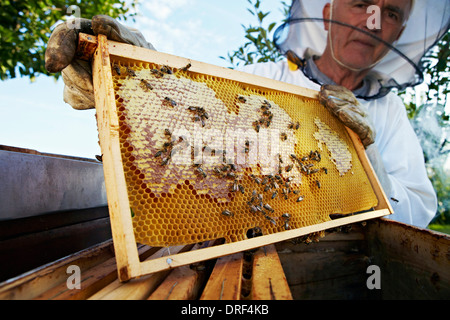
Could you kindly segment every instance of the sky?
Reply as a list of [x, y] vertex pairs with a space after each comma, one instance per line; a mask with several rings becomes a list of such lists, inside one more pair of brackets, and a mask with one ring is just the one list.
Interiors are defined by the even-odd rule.
[[[95, 110], [75, 110], [63, 101], [64, 84], [61, 78], [57, 81], [50, 77], [40, 75], [32, 83], [29, 78], [16, 78], [0, 82], [0, 145], [4, 145], [32, 149], [42, 152], [89, 158], [93, 158], [101, 153], [98, 141], [98, 135], [95, 117]], [[247, 10], [249, 3], [244, 0], [210, 1], [205, 0], [141, 0], [135, 23], [129, 20], [124, 23], [141, 31], [147, 40], [159, 51], [224, 67], [231, 66], [225, 60], [218, 58], [240, 47], [245, 41], [242, 25], [256, 24], [256, 20]], [[283, 20], [281, 1], [265, 1], [261, 6], [262, 10], [272, 12], [266, 19], [271, 22]]]

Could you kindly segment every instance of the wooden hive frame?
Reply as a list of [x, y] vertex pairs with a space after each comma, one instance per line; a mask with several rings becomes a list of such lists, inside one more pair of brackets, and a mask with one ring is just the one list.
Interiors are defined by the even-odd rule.
[[277, 90], [302, 96], [317, 99], [317, 92], [289, 84], [233, 70], [129, 45], [107, 40], [102, 34], [97, 37], [80, 34], [79, 42], [80, 56], [85, 59], [92, 59], [94, 88], [95, 92], [95, 103], [97, 114], [97, 122], [102, 153], [107, 196], [119, 279], [125, 281], [148, 274], [252, 249], [316, 232], [370, 219], [382, 217], [394, 213], [371, 166], [359, 137], [349, 129], [347, 129], [354, 145], [360, 161], [368, 177], [378, 201], [378, 206], [372, 211], [349, 216], [313, 225], [239, 241], [161, 257], [141, 262], [139, 256], [134, 233], [119, 141], [119, 121], [117, 115], [110, 60], [147, 62], [179, 68], [191, 64], [189, 71], [223, 78], [239, 82], [252, 87], [266, 89]]

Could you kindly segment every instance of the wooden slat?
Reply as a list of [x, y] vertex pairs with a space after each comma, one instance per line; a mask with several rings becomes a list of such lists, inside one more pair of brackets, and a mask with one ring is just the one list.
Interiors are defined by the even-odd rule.
[[77, 48], [76, 57], [79, 59], [83, 60], [88, 61], [92, 60], [92, 58], [97, 48], [98, 43], [97, 42], [97, 37], [90, 35], [82, 33], [79, 33], [78, 45]]
[[252, 300], [292, 300], [292, 296], [290, 291], [289, 286], [277, 253], [275, 246], [273, 244], [259, 249], [255, 254], [253, 262], [252, 279], [252, 288], [251, 292]]
[[97, 124], [102, 155], [106, 189], [109, 211], [111, 219], [111, 226], [114, 244], [119, 275], [120, 280], [125, 281], [140, 275], [139, 261], [131, 218], [131, 214], [120, 149], [119, 132], [119, 123], [117, 115], [108, 48], [106, 36], [98, 35], [98, 46], [94, 55], [93, 66], [93, 79], [95, 95], [95, 103], [97, 120]]
[[[114, 257], [86, 271], [80, 272], [81, 279], [80, 281], [81, 289], [69, 289], [65, 281], [47, 291], [36, 297], [35, 300], [84, 300], [91, 296], [112, 282], [117, 279], [117, 269], [116, 260]], [[146, 246], [142, 246], [139, 250], [140, 257], [145, 258], [159, 250], [159, 248], [154, 248]], [[76, 260], [72, 265], [77, 265]]]
[[[165, 270], [163, 271], [151, 274], [136, 279], [132, 279], [126, 282], [121, 282], [117, 279], [89, 298], [89, 300], [138, 300], [147, 299], [148, 297], [155, 289], [167, 276], [172, 270]], [[157, 257], [167, 256], [168, 252], [167, 248], [159, 250], [147, 259], [153, 259]], [[189, 249], [193, 246], [178, 246], [176, 247], [171, 247], [170, 252], [175, 254]]]
[[375, 208], [375, 210], [383, 209], [387, 210], [388, 214], [392, 214], [393, 210], [387, 197], [374, 170], [370, 161], [365, 151], [365, 149], [358, 135], [354, 131], [347, 127], [345, 127], [354, 145], [355, 150], [364, 169], [371, 184], [373, 190], [378, 200], [378, 204]]
[[[195, 265], [191, 269], [191, 266], [184, 266], [174, 269], [170, 274], [150, 296], [147, 300], [192, 300], [197, 299], [200, 295], [200, 291], [204, 284], [208, 267], [206, 263], [200, 263]], [[193, 250], [196, 250], [200, 247], [207, 247], [213, 244], [211, 240], [200, 245], [194, 246]]]
[[228, 243], [216, 246], [170, 256], [171, 260], [170, 265], [165, 257], [152, 260], [148, 260], [141, 263], [141, 270], [142, 274], [152, 273], [170, 268], [173, 268], [205, 260], [222, 257], [226, 255], [240, 252], [298, 237], [323, 230], [335, 228], [344, 225], [366, 220], [378, 218], [389, 214], [388, 209], [380, 209], [382, 210], [373, 211], [356, 215], [347, 216], [342, 218], [304, 227], [266, 235], [236, 242]]
[[243, 252], [232, 254], [218, 259], [206, 286], [202, 293], [201, 300], [239, 300], [241, 293], [242, 276], [243, 266]]
[[188, 63], [192, 64], [188, 71], [227, 79], [245, 84], [252, 88], [266, 90], [264, 89], [278, 90], [309, 98], [318, 99], [318, 91], [280, 81], [227, 68], [185, 58], [139, 47], [113, 41], [108, 41], [110, 55], [115, 59], [125, 61], [133, 61], [150, 62], [162, 65], [168, 65], [177, 68], [184, 68]]
[[89, 269], [114, 257], [112, 247], [112, 240], [109, 240], [84, 250], [31, 271], [16, 278], [8, 280], [0, 288], [0, 300], [27, 300], [32, 299], [50, 289], [62, 283], [66, 283], [68, 275], [67, 270], [68, 266], [75, 265], [79, 266], [82, 274]]
[[170, 274], [164, 281], [150, 296], [147, 300], [191, 300], [195, 299], [198, 295], [201, 284], [200, 275], [197, 271], [193, 270], [188, 266], [184, 266], [174, 269]]

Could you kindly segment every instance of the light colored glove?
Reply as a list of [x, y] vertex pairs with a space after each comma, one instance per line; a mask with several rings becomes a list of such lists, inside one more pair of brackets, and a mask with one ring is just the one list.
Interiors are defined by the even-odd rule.
[[346, 126], [354, 131], [360, 138], [365, 148], [374, 142], [376, 133], [375, 132], [374, 127], [369, 118], [368, 112], [364, 106], [360, 104], [352, 92], [343, 86], [331, 85], [323, 85], [320, 90], [319, 97], [320, 102]]
[[108, 39], [150, 49], [155, 50], [152, 44], [146, 41], [142, 34], [137, 30], [122, 25], [109, 16], [103, 15], [96, 15], [91, 20], [87, 19], [80, 19], [80, 28], [75, 29], [73, 26], [66, 23], [59, 24], [52, 33], [48, 43], [45, 55], [45, 65], [47, 70], [52, 73], [62, 71], [63, 80], [65, 84], [64, 93], [64, 101], [69, 104], [75, 109], [91, 109], [95, 107], [92, 75], [92, 71], [90, 62], [80, 60], [75, 57], [78, 41], [78, 36], [79, 32], [95, 35], [101, 34], [106, 35]]
[[344, 87], [333, 85], [323, 85], [319, 93], [319, 99], [321, 103], [345, 125], [354, 131], [360, 138], [365, 148], [366, 153], [385, 193], [388, 197], [391, 193], [392, 185], [382, 161], [381, 156], [377, 147], [374, 143], [376, 134], [374, 127], [369, 117], [368, 112], [364, 106], [360, 104], [352, 92]]

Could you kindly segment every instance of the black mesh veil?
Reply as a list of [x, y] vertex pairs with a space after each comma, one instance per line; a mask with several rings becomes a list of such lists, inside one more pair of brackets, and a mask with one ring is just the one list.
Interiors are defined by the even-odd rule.
[[327, 44], [327, 32], [324, 28], [324, 22], [328, 22], [332, 25], [337, 25], [355, 29], [381, 42], [391, 50], [372, 68], [368, 76], [375, 85], [363, 95], [356, 95], [360, 98], [369, 100], [381, 97], [390, 92], [393, 87], [400, 90], [417, 85], [423, 82], [423, 73], [427, 52], [449, 31], [450, 23], [450, 0], [414, 0], [413, 8], [401, 37], [393, 44], [387, 43], [377, 37], [375, 32], [350, 25], [343, 21], [334, 20], [332, 15], [331, 20], [324, 20], [322, 11], [324, 7], [331, 0], [293, 0], [287, 20], [274, 32], [274, 43], [282, 54], [296, 57], [300, 68], [313, 81], [320, 84], [320, 80], [304, 71], [308, 58], [314, 55], [321, 55]]

